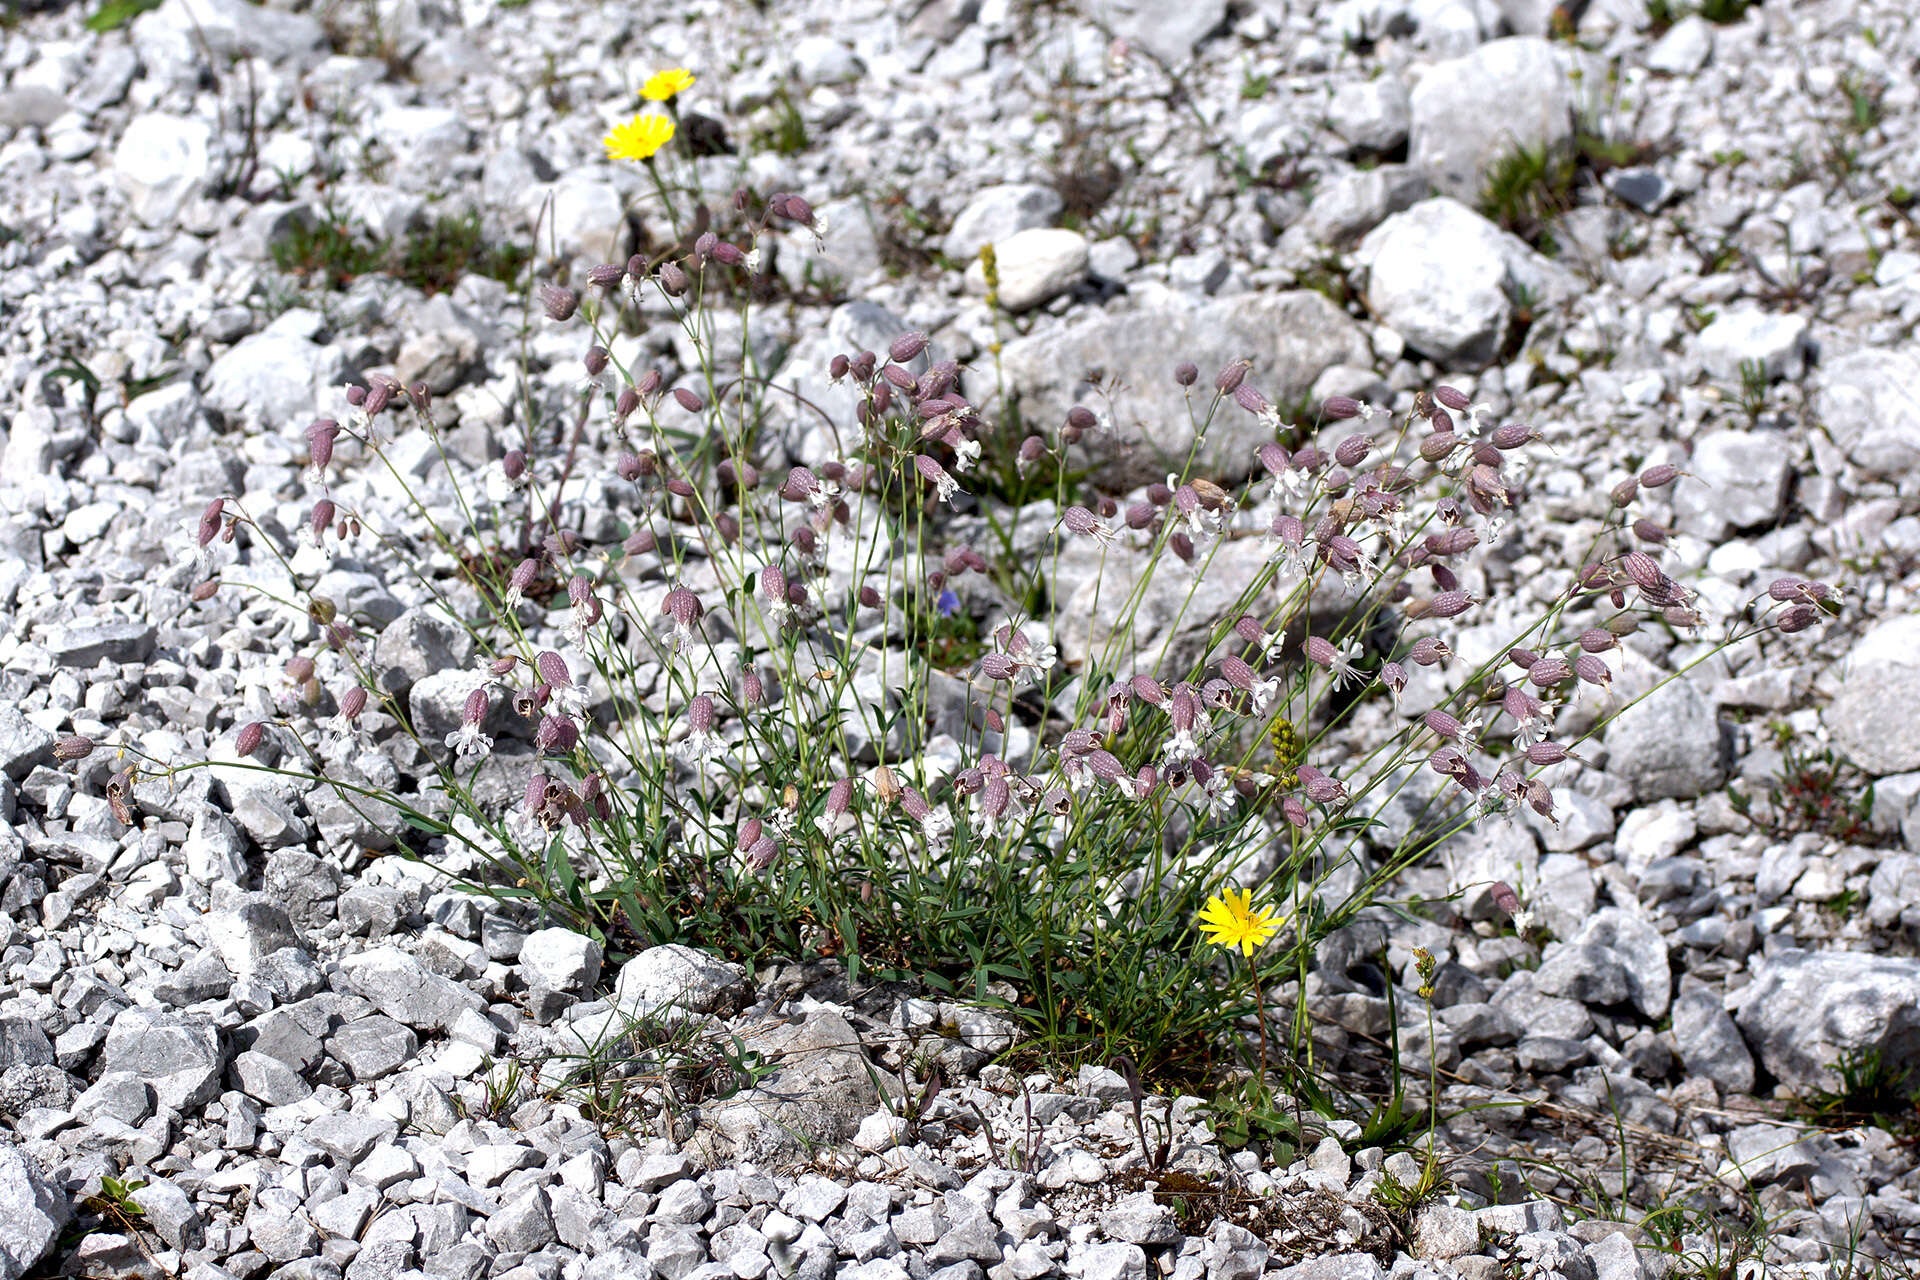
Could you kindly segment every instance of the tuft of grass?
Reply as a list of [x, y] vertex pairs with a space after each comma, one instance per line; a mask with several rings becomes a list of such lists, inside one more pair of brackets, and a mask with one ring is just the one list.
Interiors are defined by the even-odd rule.
[[1756, 358], [1741, 361], [1738, 372], [1740, 381], [1739, 400], [1742, 409], [1751, 420], [1757, 420], [1765, 409], [1771, 384], [1771, 377], [1765, 362]]
[[1734, 809], [1762, 829], [1780, 837], [1812, 831], [1843, 843], [1867, 846], [1884, 846], [1891, 838], [1874, 830], [1869, 820], [1874, 798], [1872, 782], [1828, 747], [1805, 750], [1790, 727], [1781, 722], [1775, 730], [1776, 743], [1782, 752], [1782, 764], [1766, 785], [1766, 795], [1761, 801], [1735, 786], [1728, 791]]
[[489, 244], [485, 239], [478, 210], [471, 210], [460, 216], [439, 215], [432, 224], [409, 235], [396, 249], [392, 258], [393, 274], [427, 293], [449, 291], [464, 274], [478, 274], [510, 284], [518, 278], [532, 254], [526, 247], [515, 244]]
[[1755, 0], [1700, 0], [1698, 12], [1709, 21], [1721, 25], [1729, 25], [1741, 21]]
[[341, 288], [361, 276], [378, 270], [382, 260], [382, 249], [356, 230], [345, 217], [329, 204], [312, 223], [298, 219], [269, 246], [274, 265], [284, 273], [317, 283], [320, 288]]
[[809, 147], [811, 142], [805, 119], [789, 92], [783, 87], [776, 91], [768, 108], [772, 114], [771, 122], [751, 135], [751, 145], [754, 150], [788, 157], [803, 154]]
[[1821, 1124], [1871, 1124], [1899, 1137], [1920, 1140], [1920, 1064], [1888, 1057], [1877, 1045], [1863, 1049], [1843, 1052], [1836, 1065], [1841, 1078], [1840, 1088], [1833, 1091], [1816, 1090], [1800, 1101], [1807, 1118]]
[[340, 289], [363, 275], [384, 273], [429, 293], [449, 291], [464, 274], [480, 274], [509, 284], [518, 279], [532, 253], [521, 245], [487, 243], [478, 212], [439, 216], [430, 224], [413, 230], [397, 242], [373, 239], [329, 204], [313, 222], [297, 221], [269, 247], [278, 270], [324, 289]]
[[1530, 243], [1541, 246], [1553, 221], [1573, 206], [1573, 198], [1578, 180], [1578, 165], [1573, 155], [1542, 146], [1517, 146], [1499, 157], [1487, 170], [1478, 206], [1485, 217]]
[[102, 33], [117, 30], [127, 25], [136, 17], [159, 7], [161, 0], [107, 0], [84, 20], [84, 27], [91, 32]]

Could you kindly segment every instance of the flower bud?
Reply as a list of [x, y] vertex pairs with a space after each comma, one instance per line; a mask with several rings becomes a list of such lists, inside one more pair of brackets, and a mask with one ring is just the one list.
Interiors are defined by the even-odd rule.
[[602, 347], [597, 344], [589, 347], [585, 355], [583, 363], [589, 377], [597, 378], [607, 369], [610, 360], [609, 353]]
[[1323, 402], [1321, 412], [1323, 418], [1334, 421], [1351, 419], [1360, 416], [1362, 409], [1361, 403], [1355, 398], [1344, 396], [1333, 396]]
[[502, 459], [502, 471], [509, 481], [518, 481], [525, 475], [527, 464], [527, 455], [523, 450], [515, 449], [508, 451]]
[[927, 349], [929, 343], [926, 333], [913, 331], [896, 338], [889, 346], [888, 353], [891, 360], [902, 365], [912, 361], [919, 356]]
[[1777, 616], [1777, 627], [1784, 633], [1792, 634], [1810, 628], [1819, 618], [1819, 612], [1813, 605], [1802, 603], [1791, 605]]
[[1636, 479], [1629, 477], [1615, 485], [1610, 492], [1610, 500], [1615, 507], [1623, 508], [1631, 504], [1637, 498], [1639, 485]]
[[315, 503], [309, 518], [309, 531], [315, 543], [321, 542], [327, 529], [333, 522], [336, 506], [330, 499], [322, 498]]
[[205, 548], [220, 531], [224, 506], [224, 498], [215, 498], [204, 508], [198, 524], [197, 537], [199, 546]]
[[92, 739], [81, 735], [71, 735], [58, 738], [53, 747], [53, 754], [56, 760], [67, 761], [84, 759], [94, 751], [96, 745]]
[[655, 275], [663, 291], [672, 297], [682, 296], [689, 287], [690, 281], [684, 269], [676, 262], [669, 261], [661, 264]]
[[1670, 464], [1658, 464], [1643, 471], [1638, 478], [1639, 484], [1643, 487], [1651, 489], [1662, 487], [1670, 483], [1681, 474], [1678, 468]]
[[535, 733], [535, 745], [542, 753], [564, 753], [570, 751], [577, 745], [579, 738], [578, 727], [569, 716], [558, 714], [549, 714], [542, 719]]
[[1365, 436], [1355, 435], [1342, 440], [1336, 448], [1334, 454], [1335, 461], [1340, 467], [1351, 468], [1358, 466], [1367, 456], [1372, 448], [1372, 441]]
[[1181, 361], [1175, 367], [1173, 376], [1176, 383], [1183, 387], [1191, 387], [1197, 382], [1199, 371], [1196, 365], [1190, 361]]
[[699, 413], [704, 407], [704, 402], [700, 396], [688, 388], [674, 388], [672, 395], [676, 402], [686, 411], [692, 413]]
[[551, 321], [564, 322], [571, 319], [577, 310], [579, 298], [573, 290], [554, 283], [546, 283], [538, 291], [546, 315]]
[[595, 287], [609, 289], [617, 286], [626, 273], [626, 267], [622, 264], [599, 264], [589, 270], [588, 282]]
[[260, 722], [250, 722], [240, 728], [235, 737], [235, 751], [238, 756], [244, 758], [252, 755], [260, 746], [264, 738], [265, 726]]

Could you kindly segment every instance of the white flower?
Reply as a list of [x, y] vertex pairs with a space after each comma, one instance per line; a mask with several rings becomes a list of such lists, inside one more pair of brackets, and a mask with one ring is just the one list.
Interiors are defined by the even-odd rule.
[[465, 761], [468, 757], [483, 758], [492, 751], [493, 740], [482, 732], [480, 723], [467, 723], [445, 736], [445, 745], [454, 750], [458, 758]]
[[1337, 690], [1361, 678], [1361, 673], [1354, 664], [1363, 652], [1358, 642], [1351, 639], [1343, 643], [1333, 644], [1334, 656], [1328, 668], [1334, 686]]
[[726, 745], [717, 734], [710, 730], [690, 732], [678, 745], [676, 753], [685, 763], [704, 772], [706, 761], [726, 755]]
[[496, 505], [507, 502], [526, 485], [531, 467], [517, 480], [509, 477], [503, 460], [496, 460], [489, 463], [484, 472], [483, 483], [488, 499]]
[[1283, 683], [1278, 677], [1270, 678], [1256, 679], [1250, 691], [1252, 713], [1256, 716], [1263, 715], [1280, 700], [1283, 689]]
[[954, 471], [964, 473], [971, 469], [981, 455], [981, 447], [977, 441], [962, 437], [952, 446], [955, 454]]
[[928, 810], [920, 821], [923, 836], [931, 848], [944, 848], [950, 841], [955, 826], [955, 822], [947, 805], [943, 803]]
[[1231, 815], [1235, 808], [1237, 800], [1237, 794], [1219, 771], [1209, 775], [1203, 789], [1206, 809], [1212, 817], [1225, 817]]
[[1162, 753], [1163, 760], [1170, 766], [1182, 764], [1199, 756], [1201, 752], [1199, 737], [1193, 730], [1176, 730], [1164, 747]]

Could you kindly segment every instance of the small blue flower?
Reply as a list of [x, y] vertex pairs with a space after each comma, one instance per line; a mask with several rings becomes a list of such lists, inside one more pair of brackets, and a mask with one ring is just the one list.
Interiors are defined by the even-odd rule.
[[961, 602], [956, 593], [950, 589], [943, 589], [936, 599], [935, 605], [938, 612], [942, 617], [952, 618], [958, 611]]

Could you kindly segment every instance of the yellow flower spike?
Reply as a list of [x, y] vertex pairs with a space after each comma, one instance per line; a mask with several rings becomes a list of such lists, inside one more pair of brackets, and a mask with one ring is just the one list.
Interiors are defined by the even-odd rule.
[[641, 114], [624, 123], [615, 126], [603, 140], [609, 159], [643, 161], [649, 160], [675, 136], [675, 124], [670, 118], [656, 114]]
[[650, 101], [665, 102], [691, 87], [697, 78], [689, 69], [677, 67], [656, 72], [647, 78], [641, 89], [641, 96]]
[[1214, 944], [1226, 947], [1239, 947], [1245, 956], [1249, 958], [1279, 930], [1273, 909], [1265, 907], [1255, 910], [1251, 904], [1251, 890], [1228, 891], [1209, 900], [1199, 914], [1200, 928]]

